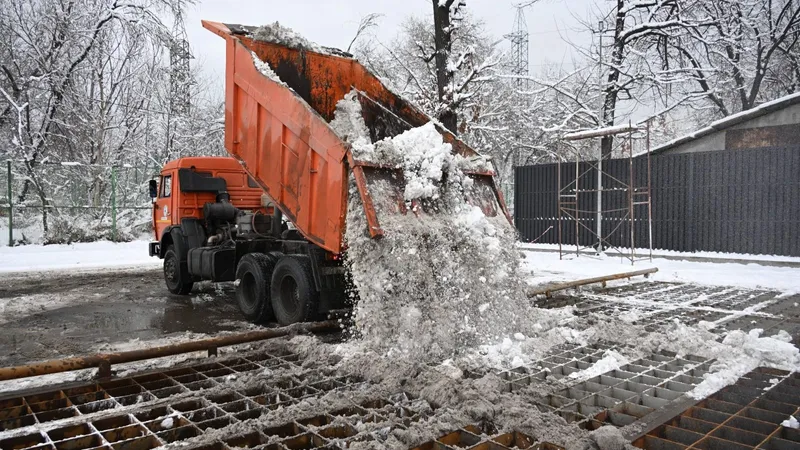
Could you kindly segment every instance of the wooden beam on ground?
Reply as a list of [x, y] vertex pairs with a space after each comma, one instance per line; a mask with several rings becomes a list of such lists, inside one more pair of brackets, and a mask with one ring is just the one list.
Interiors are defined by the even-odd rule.
[[564, 283], [554, 284], [533, 290], [528, 292], [528, 297], [530, 298], [541, 295], [544, 295], [549, 298], [553, 292], [586, 285], [600, 283], [604, 284], [608, 281], [635, 277], [636, 276], [642, 276], [649, 277], [649, 275], [657, 272], [658, 268], [657, 267], [636, 271], [628, 272], [573, 281]]

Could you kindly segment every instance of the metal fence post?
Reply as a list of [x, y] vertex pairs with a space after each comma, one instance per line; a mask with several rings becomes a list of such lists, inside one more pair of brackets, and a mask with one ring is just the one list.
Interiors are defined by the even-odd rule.
[[111, 205], [112, 209], [111, 213], [112, 217], [112, 241], [116, 242], [117, 238], [117, 223], [116, 200], [116, 166], [111, 166]]
[[12, 164], [10, 160], [7, 163], [7, 189], [8, 211], [8, 224], [9, 228], [8, 243], [9, 247], [13, 246], [13, 224], [12, 183]]

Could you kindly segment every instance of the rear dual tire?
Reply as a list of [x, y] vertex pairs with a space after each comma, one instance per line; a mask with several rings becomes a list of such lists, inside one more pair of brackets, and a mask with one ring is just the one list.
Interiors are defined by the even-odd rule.
[[246, 255], [241, 259], [237, 268], [236, 278], [238, 282], [236, 289], [236, 299], [240, 310], [247, 320], [256, 323], [272, 321], [274, 317], [269, 297], [271, 281], [271, 275], [279, 256], [271, 254], [252, 253]]
[[300, 322], [306, 322], [314, 319], [318, 311], [319, 295], [314, 285], [310, 259], [304, 256], [287, 256], [280, 259], [272, 275], [271, 294], [271, 304], [277, 321], [282, 325], [287, 325]]
[[319, 302], [319, 294], [314, 286], [310, 260], [304, 256], [284, 256], [278, 253], [265, 254], [254, 253], [243, 256], [238, 266], [236, 277], [238, 281], [236, 296], [237, 302], [242, 313], [250, 322], [261, 323], [275, 320], [281, 325], [285, 325], [312, 320], [317, 314]]

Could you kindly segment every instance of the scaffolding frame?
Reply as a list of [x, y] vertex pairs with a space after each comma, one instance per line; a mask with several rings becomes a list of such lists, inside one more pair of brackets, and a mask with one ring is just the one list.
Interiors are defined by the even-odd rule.
[[[653, 238], [652, 219], [652, 178], [650, 120], [646, 124], [646, 152], [647, 180], [645, 186], [635, 186], [635, 177], [633, 147], [633, 132], [639, 129], [631, 125], [614, 129], [599, 130], [565, 136], [564, 140], [571, 141], [599, 138], [611, 135], [627, 135], [627, 139], [620, 141], [617, 146], [627, 146], [628, 168], [628, 181], [626, 182], [603, 171], [602, 157], [596, 161], [588, 160], [589, 167], [581, 171], [582, 158], [579, 152], [574, 152], [575, 178], [563, 185], [562, 178], [562, 163], [560, 159], [557, 164], [558, 241], [560, 259], [570, 252], [565, 251], [563, 224], [566, 218], [575, 221], [575, 254], [579, 257], [584, 250], [592, 249], [598, 257], [601, 249], [616, 250], [620, 256], [629, 259], [632, 265], [638, 260], [648, 259], [652, 261]], [[638, 206], [646, 206], [646, 216], [648, 232], [647, 247], [649, 254], [643, 257], [637, 257], [636, 234], [635, 230], [637, 221], [636, 210]], [[603, 192], [625, 190], [627, 197], [627, 204], [626, 208], [602, 209], [602, 201]], [[611, 238], [618, 232], [624, 223], [629, 223], [630, 245], [627, 251], [611, 242]], [[608, 234], [602, 231], [602, 219], [604, 214], [625, 212]], [[588, 195], [595, 194], [598, 208], [594, 211], [580, 210], [581, 194]], [[594, 171], [598, 174], [598, 185], [597, 189], [581, 189], [581, 178]], [[587, 230], [597, 243], [597, 248], [580, 245], [580, 233], [582, 229]], [[583, 213], [584, 220], [594, 214], [597, 226], [595, 230], [581, 222]], [[605, 180], [612, 181], [612, 186], [603, 186]]]

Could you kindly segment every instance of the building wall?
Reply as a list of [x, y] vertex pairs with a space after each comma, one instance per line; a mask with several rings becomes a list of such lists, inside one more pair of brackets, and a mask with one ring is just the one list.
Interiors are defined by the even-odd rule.
[[730, 128], [733, 129], [746, 129], [764, 127], [783, 125], [791, 125], [800, 124], [800, 104], [794, 104], [781, 109], [747, 121]]
[[663, 152], [665, 154], [678, 154], [750, 148], [792, 146], [800, 142], [800, 104], [795, 104], [747, 121], [726, 129], [718, 131], [682, 144]]
[[725, 132], [715, 132], [713, 133], [699, 138], [672, 148], [660, 153], [663, 154], [678, 154], [703, 152], [725, 150]]

